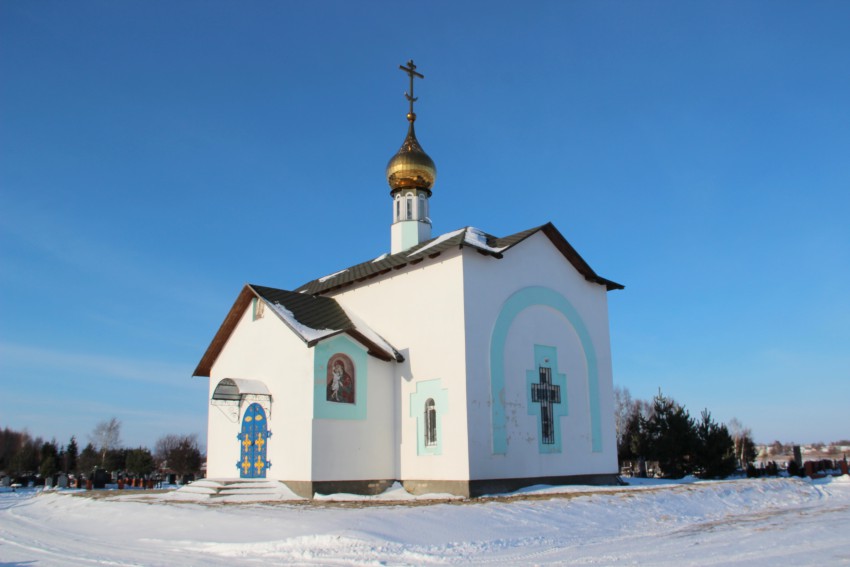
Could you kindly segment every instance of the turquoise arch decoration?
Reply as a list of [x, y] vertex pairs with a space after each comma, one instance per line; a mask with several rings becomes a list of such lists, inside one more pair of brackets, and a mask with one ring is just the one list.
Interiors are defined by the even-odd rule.
[[271, 464], [267, 459], [267, 443], [271, 433], [268, 428], [268, 423], [265, 412], [259, 404], [253, 403], [247, 409], [243, 417], [241, 433], [237, 436], [240, 444], [240, 459], [236, 465], [239, 469], [241, 478], [266, 478], [266, 472]]
[[532, 286], [518, 290], [506, 300], [496, 320], [490, 343], [490, 359], [492, 442], [493, 454], [507, 454], [507, 419], [504, 401], [505, 378], [504, 351], [510, 327], [518, 315], [526, 309], [535, 306], [544, 306], [552, 308], [563, 315], [576, 332], [581, 344], [585, 356], [588, 375], [588, 386], [592, 452], [602, 452], [601, 413], [600, 409], [598, 367], [595, 349], [587, 327], [578, 312], [568, 299], [552, 289], [541, 286]]
[[[344, 335], [338, 335], [329, 339], [322, 341], [314, 347], [314, 419], [363, 420], [367, 417], [368, 377], [368, 361], [365, 349]], [[327, 363], [338, 353], [345, 354], [354, 363], [355, 379], [354, 403], [336, 403], [328, 400], [328, 384]]]
[[[568, 407], [567, 386], [566, 375], [558, 372], [557, 349], [554, 347], [534, 344], [534, 356], [535, 364], [534, 369], [526, 371], [526, 391], [528, 411], [528, 415], [536, 415], [538, 427], [537, 431], [538, 449], [540, 453], [558, 453], [562, 452], [561, 436], [559, 430], [560, 418], [569, 415]], [[560, 388], [560, 403], [553, 404], [552, 408], [554, 425], [554, 444], [544, 444], [541, 432], [543, 419], [541, 405], [532, 401], [532, 385], [540, 382], [540, 374], [539, 370], [542, 365], [552, 369], [552, 384]]]
[[[416, 383], [416, 391], [410, 394], [410, 416], [416, 419], [417, 427], [417, 455], [441, 455], [443, 443], [442, 417], [448, 413], [448, 390], [440, 387], [441, 383], [440, 379], [434, 379]], [[425, 402], [429, 399], [434, 399], [436, 412], [436, 446], [425, 446]]]

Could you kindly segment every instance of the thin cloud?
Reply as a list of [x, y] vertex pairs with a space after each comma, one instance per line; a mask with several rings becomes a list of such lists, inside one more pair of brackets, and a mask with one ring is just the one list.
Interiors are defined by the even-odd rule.
[[3, 366], [21, 366], [31, 370], [43, 369], [61, 370], [65, 373], [76, 373], [126, 379], [149, 384], [172, 385], [177, 381], [187, 379], [191, 373], [191, 366], [152, 360], [137, 359], [87, 353], [76, 353], [8, 342], [0, 342], [0, 356], [3, 360]]

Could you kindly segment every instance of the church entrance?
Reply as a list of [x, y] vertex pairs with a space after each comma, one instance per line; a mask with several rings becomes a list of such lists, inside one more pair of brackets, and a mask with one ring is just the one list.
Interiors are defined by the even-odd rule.
[[260, 404], [254, 403], [248, 407], [243, 418], [241, 431], [239, 435], [240, 449], [240, 459], [237, 465], [240, 470], [240, 478], [266, 478], [266, 471], [269, 465], [267, 458], [267, 440], [270, 434], [265, 413]]

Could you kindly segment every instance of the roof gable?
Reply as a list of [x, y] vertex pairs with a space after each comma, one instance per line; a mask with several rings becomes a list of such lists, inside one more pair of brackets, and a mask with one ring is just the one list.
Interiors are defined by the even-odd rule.
[[546, 224], [500, 238], [486, 233], [473, 227], [467, 227], [444, 234], [406, 250], [392, 255], [385, 255], [309, 282], [296, 289], [297, 292], [313, 295], [319, 295], [338, 290], [356, 283], [380, 277], [410, 265], [415, 265], [426, 259], [436, 258], [444, 251], [466, 247], [470, 247], [483, 254], [499, 259], [509, 250], [537, 232], [543, 232], [567, 260], [589, 281], [606, 286], [606, 290], [623, 289], [623, 285], [598, 276], [551, 222]]
[[244, 312], [255, 298], [265, 302], [271, 311], [304, 342], [308, 348], [327, 338], [343, 333], [347, 334], [367, 348], [369, 354], [386, 361], [395, 359], [400, 362], [404, 360], [401, 354], [377, 333], [371, 329], [352, 313], [348, 313], [338, 302], [332, 298], [288, 291], [262, 286], [246, 284], [240, 293], [195, 370], [193, 376], [209, 376], [213, 365], [239, 322]]

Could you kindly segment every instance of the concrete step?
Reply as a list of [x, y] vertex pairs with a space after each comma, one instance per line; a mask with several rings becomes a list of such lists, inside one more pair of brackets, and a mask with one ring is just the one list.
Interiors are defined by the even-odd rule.
[[251, 496], [255, 497], [268, 496], [277, 499], [290, 496], [297, 498], [281, 481], [262, 479], [225, 478], [223, 479], [201, 479], [178, 489], [177, 493], [186, 494], [205, 495], [212, 499], [227, 497]]

